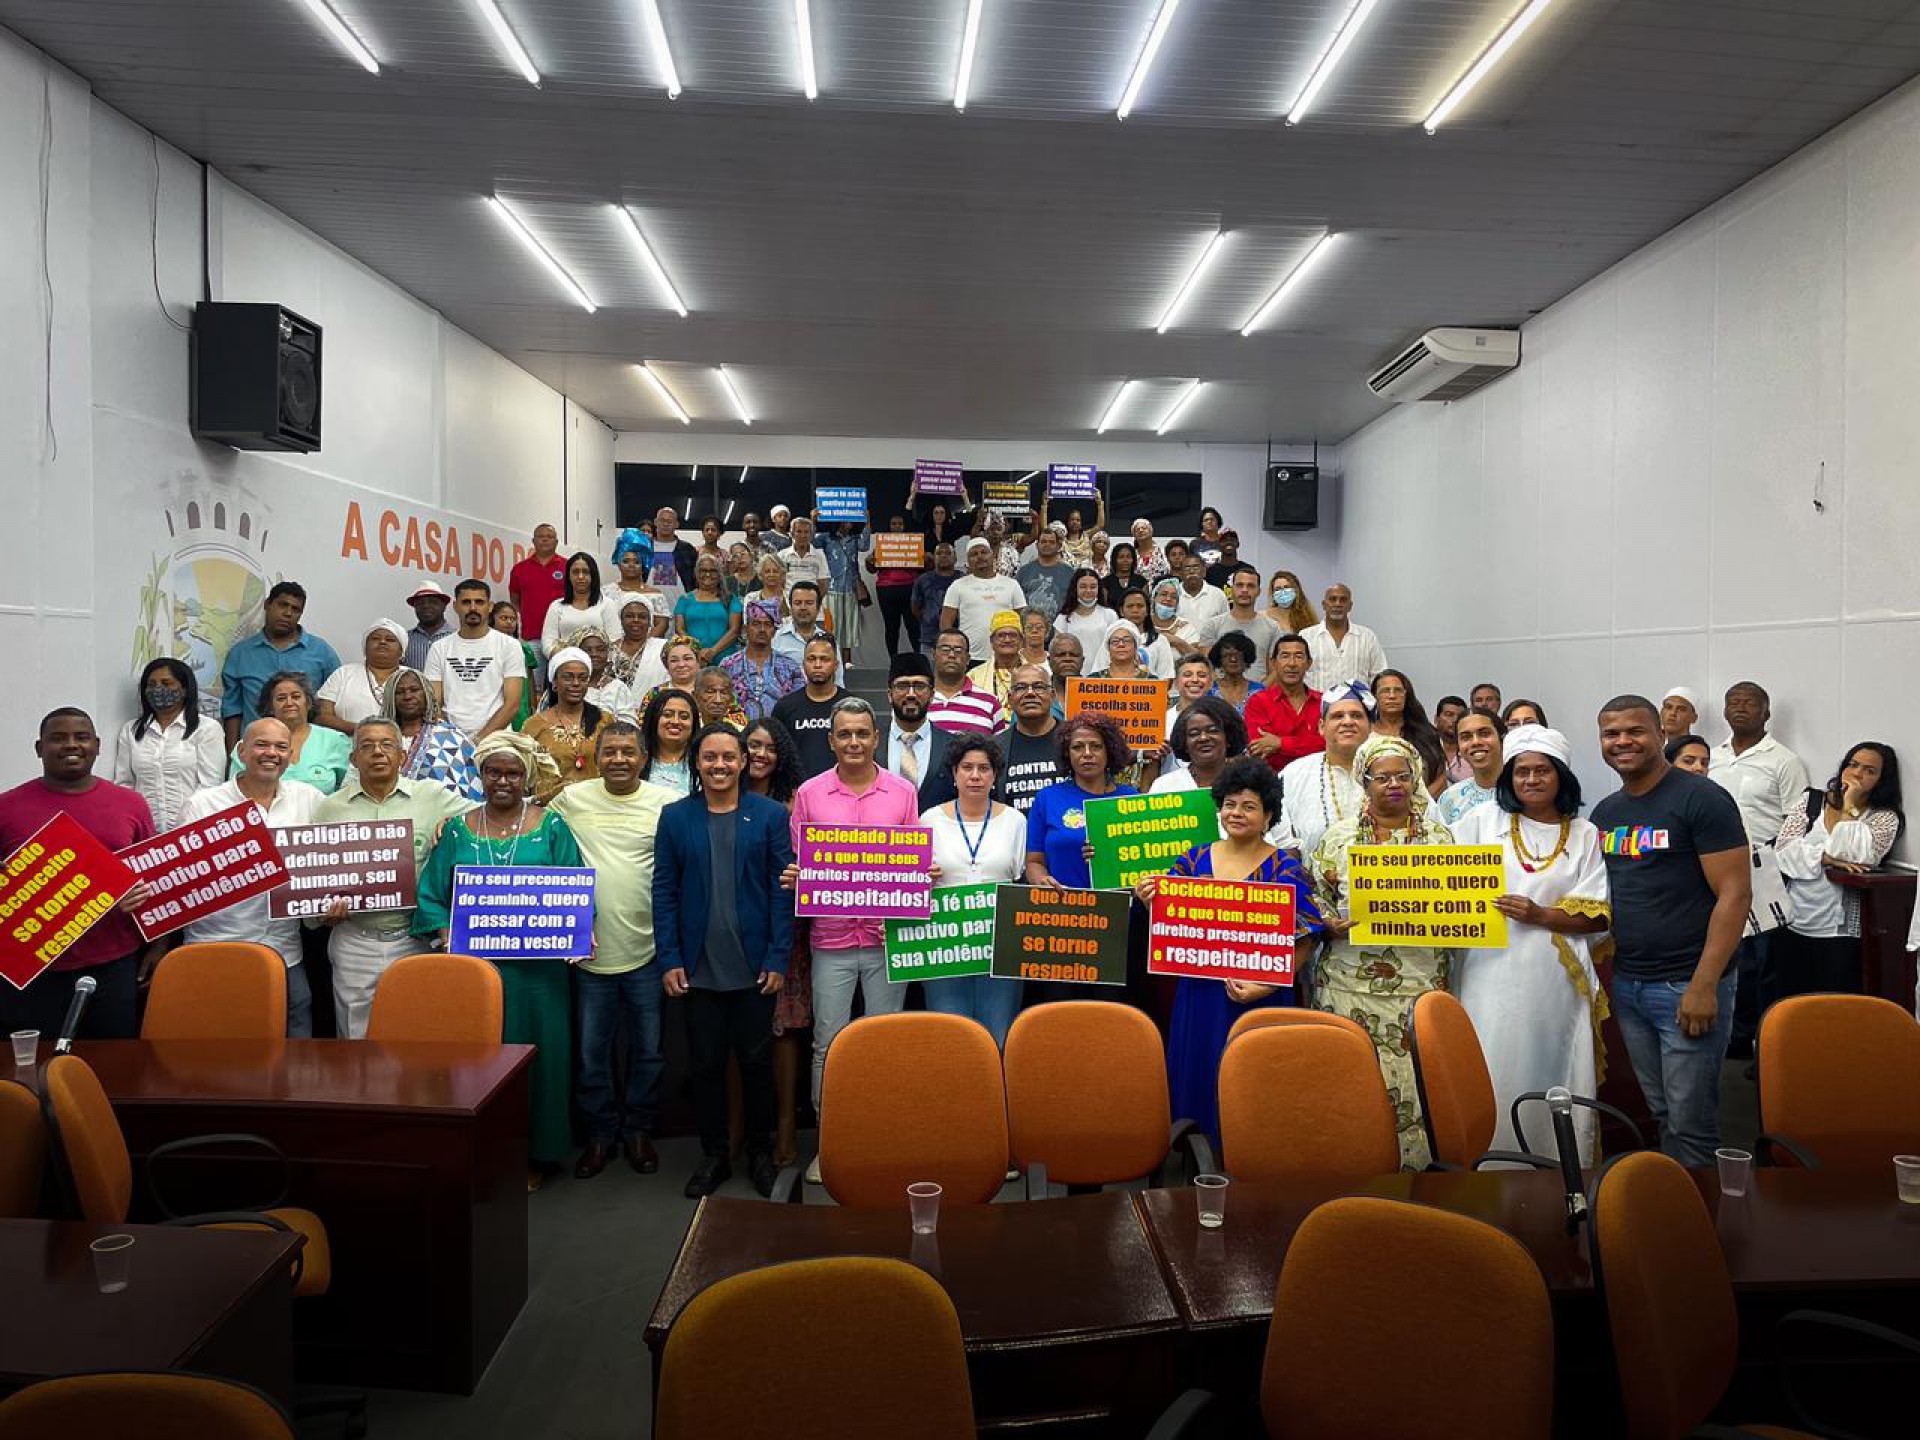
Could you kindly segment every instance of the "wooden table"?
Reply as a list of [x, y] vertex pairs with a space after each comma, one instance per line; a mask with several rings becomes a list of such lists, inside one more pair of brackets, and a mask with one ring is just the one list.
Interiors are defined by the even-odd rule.
[[1843, 888], [1857, 892], [1861, 902], [1861, 993], [1888, 998], [1911, 1012], [1915, 1002], [1915, 956], [1905, 948], [1915, 903], [1916, 877], [1913, 871], [1881, 869], [1861, 874], [1829, 869], [1826, 877]]
[[[471, 1393], [524, 1302], [527, 1288], [526, 1148], [530, 1047], [317, 1040], [268, 1041], [99, 1041], [75, 1046], [101, 1078], [137, 1160], [166, 1140], [217, 1132], [259, 1133], [280, 1146], [292, 1164], [288, 1203], [312, 1209], [328, 1227], [332, 1256], [331, 1291], [296, 1306], [295, 1331], [302, 1377], [358, 1384]], [[261, 1162], [238, 1159], [170, 1164], [168, 1193], [191, 1205], [217, 1208], [260, 1199]]]
[[[285, 1402], [291, 1394], [292, 1342], [291, 1325], [292, 1257], [304, 1241], [298, 1235], [135, 1225], [111, 1226], [36, 1220], [0, 1220], [0, 1294], [0, 1393], [49, 1377], [86, 1371], [186, 1369], [246, 1382]], [[127, 1290], [111, 1295], [99, 1293], [89, 1244], [109, 1233], [134, 1235]]]
[[[984, 1434], [1027, 1427], [1047, 1436], [1135, 1436], [1142, 1434], [1176, 1391], [1175, 1365], [1182, 1326], [1129, 1193], [1115, 1193], [942, 1210], [937, 1236], [914, 1237], [905, 1212], [767, 1203], [711, 1196], [699, 1205], [644, 1335], [654, 1358], [656, 1394], [662, 1353], [673, 1324], [692, 1296], [716, 1281], [754, 1268], [796, 1259], [843, 1255], [890, 1256], [910, 1260], [939, 1280], [954, 1302], [965, 1341], [979, 1429]], [[795, 1337], [797, 1363], [805, 1363], [805, 1337]]]

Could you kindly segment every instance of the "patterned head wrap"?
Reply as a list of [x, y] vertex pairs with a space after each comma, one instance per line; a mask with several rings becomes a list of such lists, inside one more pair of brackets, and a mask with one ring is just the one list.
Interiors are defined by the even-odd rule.
[[638, 552], [642, 557], [643, 561], [650, 560], [653, 550], [653, 543], [650, 537], [637, 528], [629, 527], [622, 530], [614, 543], [612, 554], [612, 562], [617, 566], [624, 555], [629, 552]]
[[1359, 701], [1369, 717], [1377, 715], [1377, 702], [1371, 690], [1364, 682], [1356, 680], [1331, 687], [1321, 697], [1323, 716], [1337, 704], [1349, 700]]
[[560, 773], [556, 761], [537, 741], [513, 730], [503, 729], [491, 733], [474, 745], [474, 769], [478, 773], [487, 759], [495, 755], [506, 754], [519, 761], [531, 786], [540, 779], [558, 780]]
[[745, 620], [761, 619], [778, 626], [779, 620], [779, 605], [777, 601], [768, 599], [755, 599], [748, 602], [744, 608]]
[[1423, 815], [1431, 798], [1427, 791], [1424, 765], [1416, 748], [1404, 738], [1375, 733], [1357, 747], [1353, 764], [1353, 775], [1364, 786], [1372, 762], [1390, 755], [1406, 760], [1411, 776], [1411, 802], [1413, 814], [1418, 817]]

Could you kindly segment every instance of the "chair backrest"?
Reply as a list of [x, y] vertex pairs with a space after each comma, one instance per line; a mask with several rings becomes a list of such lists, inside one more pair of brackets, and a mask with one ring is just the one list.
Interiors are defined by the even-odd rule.
[[165, 955], [153, 975], [141, 1029], [142, 1039], [275, 1039], [287, 1034], [286, 967], [281, 955], [267, 946], [239, 941], [183, 944]]
[[32, 1218], [39, 1215], [46, 1146], [46, 1132], [38, 1098], [27, 1088], [11, 1081], [0, 1081], [0, 1218]]
[[[1261, 1384], [1261, 1404], [1268, 1434], [1278, 1440], [1316, 1440], [1364, 1436], [1371, 1440], [1545, 1440], [1552, 1432], [1554, 1343], [1551, 1307], [1544, 1280], [1526, 1248], [1500, 1230], [1455, 1212], [1374, 1197], [1347, 1197], [1320, 1206], [1306, 1218], [1288, 1246], [1276, 1290]], [[1382, 1383], [1381, 1356], [1393, 1355], [1393, 1383]]]
[[[897, 1259], [838, 1257], [778, 1264], [721, 1280], [693, 1298], [674, 1323], [665, 1345], [653, 1429], [658, 1440], [696, 1440], [767, 1433], [771, 1416], [784, 1440], [889, 1440], [910, 1435], [923, 1440], [973, 1440], [975, 1429], [962, 1334], [952, 1302], [937, 1282], [916, 1266]], [[783, 1354], [797, 1335], [806, 1337], [806, 1364], [793, 1367], [741, 1363], [743, 1357]]]
[[501, 1044], [504, 1024], [504, 990], [498, 969], [484, 959], [458, 954], [421, 954], [400, 959], [388, 967], [378, 980], [369, 1015], [365, 1039], [376, 1041], [420, 1041]]
[[1409, 1047], [1432, 1157], [1446, 1164], [1468, 1167], [1491, 1146], [1497, 1121], [1497, 1100], [1482, 1046], [1466, 1009], [1453, 995], [1435, 990], [1420, 994], [1411, 1008], [1408, 1027]]
[[1367, 1032], [1358, 1022], [1349, 1017], [1304, 1007], [1263, 1007], [1248, 1011], [1237, 1018], [1229, 1030], [1228, 1043], [1251, 1030], [1270, 1026], [1315, 1025], [1346, 1029], [1363, 1038], [1367, 1038]]
[[79, 1057], [68, 1053], [51, 1058], [42, 1071], [43, 1110], [51, 1124], [54, 1141], [82, 1219], [97, 1223], [118, 1224], [126, 1222], [132, 1194], [132, 1166], [124, 1138], [110, 1102], [94, 1071]]
[[0, 1401], [0, 1433], [8, 1440], [72, 1440], [78, 1436], [137, 1435], [143, 1440], [291, 1440], [293, 1433], [288, 1415], [267, 1395], [248, 1386], [214, 1377], [171, 1372], [85, 1374], [42, 1381]]
[[1226, 1046], [1218, 1074], [1222, 1162], [1236, 1180], [1299, 1179], [1338, 1188], [1397, 1171], [1400, 1166], [1396, 1116], [1371, 1042], [1340, 1027], [1306, 1024], [1262, 1027], [1244, 1034]]
[[[1804, 1145], [1827, 1168], [1886, 1170], [1893, 1155], [1920, 1151], [1920, 1023], [1903, 1007], [1881, 997], [1814, 993], [1780, 1001], [1767, 1009], [1758, 1028], [1761, 1129]], [[1782, 1151], [1778, 1158], [1785, 1164], [1792, 1159]]]
[[987, 1203], [1003, 1186], [1009, 1153], [1004, 1083], [999, 1050], [986, 1028], [967, 1018], [927, 1012], [862, 1017], [836, 1035], [826, 1057], [820, 1109], [820, 1165], [823, 1185], [839, 1204], [860, 1207], [907, 1207], [906, 1185], [931, 1180], [944, 1186], [942, 1205]]
[[1729, 1276], [1714, 1223], [1692, 1178], [1676, 1161], [1656, 1151], [1635, 1151], [1615, 1158], [1602, 1169], [1593, 1190], [1592, 1211], [1595, 1272], [1606, 1306], [1628, 1434], [1634, 1440], [1662, 1440], [1682, 1436], [1706, 1418], [1720, 1401], [1733, 1374], [1738, 1351], [1738, 1320]]
[[1152, 1020], [1134, 1007], [1102, 1001], [1066, 1001], [1039, 1005], [1018, 1015], [1006, 1038], [1004, 1068], [1011, 1153], [1016, 1164], [1044, 1163], [1050, 1180], [1072, 1185], [1097, 1185], [1137, 1178], [1154, 1170], [1165, 1158], [1172, 1121], [1162, 1038]]

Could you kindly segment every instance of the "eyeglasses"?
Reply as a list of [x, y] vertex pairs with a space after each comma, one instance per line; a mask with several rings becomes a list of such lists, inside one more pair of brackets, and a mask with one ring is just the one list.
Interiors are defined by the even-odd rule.
[[924, 693], [930, 693], [933, 687], [930, 682], [923, 680], [902, 680], [892, 681], [890, 689], [909, 694]]

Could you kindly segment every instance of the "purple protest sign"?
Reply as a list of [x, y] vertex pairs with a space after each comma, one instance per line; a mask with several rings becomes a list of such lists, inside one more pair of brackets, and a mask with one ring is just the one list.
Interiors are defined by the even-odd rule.
[[795, 890], [796, 917], [850, 917], [866, 919], [927, 919], [932, 911], [932, 840], [927, 828], [820, 824], [802, 824], [796, 852], [800, 871]]
[[960, 462], [917, 459], [914, 468], [914, 489], [920, 495], [948, 495], [965, 497], [962, 466]]
[[1049, 466], [1049, 498], [1054, 500], [1083, 499], [1098, 499], [1097, 468], [1094, 464], [1074, 463], [1054, 463]]

